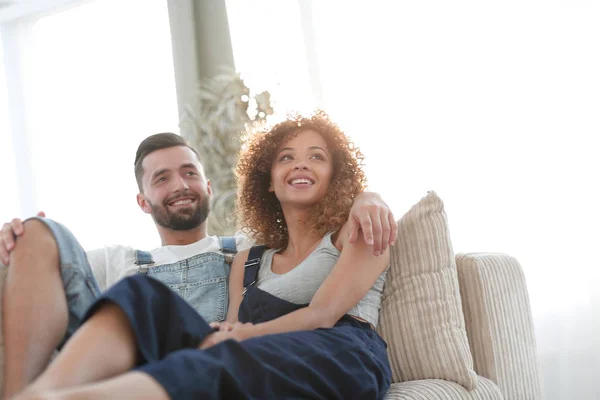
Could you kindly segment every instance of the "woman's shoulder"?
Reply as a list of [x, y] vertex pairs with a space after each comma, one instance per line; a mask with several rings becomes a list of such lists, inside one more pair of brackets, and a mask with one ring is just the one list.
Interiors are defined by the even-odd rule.
[[234, 258], [234, 262], [233, 260], [234, 265], [241, 264], [239, 263], [244, 264], [248, 257], [250, 251], [252, 247], [246, 249], [238, 251]]
[[234, 262], [240, 262], [245, 263], [248, 259], [248, 258], [251, 254], [251, 252], [254, 252], [259, 257], [261, 257], [264, 253], [266, 251], [270, 250], [269, 248], [263, 245], [253, 245], [253, 246], [247, 249], [241, 250], [237, 253], [234, 259]]

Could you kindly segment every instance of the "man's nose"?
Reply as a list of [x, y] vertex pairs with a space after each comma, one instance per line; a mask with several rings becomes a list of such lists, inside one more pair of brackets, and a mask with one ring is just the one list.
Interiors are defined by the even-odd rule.
[[179, 178], [177, 181], [177, 185], [175, 189], [175, 191], [184, 190], [189, 190], [189, 184], [184, 177], [179, 177]]

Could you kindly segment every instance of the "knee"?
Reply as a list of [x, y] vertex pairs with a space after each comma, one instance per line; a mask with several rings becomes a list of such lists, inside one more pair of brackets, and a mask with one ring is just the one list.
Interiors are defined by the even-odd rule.
[[30, 254], [37, 254], [41, 252], [47, 257], [58, 257], [58, 248], [56, 240], [51, 230], [42, 222], [36, 219], [31, 219], [23, 222], [23, 233], [15, 239], [15, 244], [14, 253], [23, 252]]

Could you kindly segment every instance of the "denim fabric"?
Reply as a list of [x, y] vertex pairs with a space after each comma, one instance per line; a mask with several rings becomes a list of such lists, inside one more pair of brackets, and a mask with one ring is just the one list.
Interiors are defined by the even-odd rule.
[[227, 262], [225, 255], [211, 252], [197, 255], [193, 257], [170, 264], [153, 267], [140, 267], [140, 274], [145, 274], [157, 280], [162, 282], [178, 294], [186, 301], [208, 322], [221, 321], [225, 319], [227, 313], [229, 294], [228, 279], [230, 271], [230, 266]]
[[27, 220], [35, 219], [43, 223], [50, 229], [57, 243], [59, 254], [59, 263], [62, 280], [67, 302], [69, 316], [67, 332], [59, 346], [59, 350], [81, 324], [83, 315], [100, 295], [101, 291], [89, 265], [85, 251], [71, 232], [65, 226], [50, 219], [41, 217], [34, 217]]

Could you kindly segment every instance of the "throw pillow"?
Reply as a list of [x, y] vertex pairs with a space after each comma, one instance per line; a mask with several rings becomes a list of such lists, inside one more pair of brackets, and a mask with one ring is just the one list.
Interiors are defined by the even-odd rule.
[[446, 213], [441, 199], [432, 190], [408, 211], [398, 222], [398, 238], [391, 250], [391, 263], [384, 289], [378, 331], [388, 344], [388, 353], [393, 375], [393, 383], [424, 379], [442, 379], [455, 382], [470, 390], [476, 387], [477, 376], [473, 369], [473, 361], [468, 342], [461, 303], [455, 258], [450, 239]]

